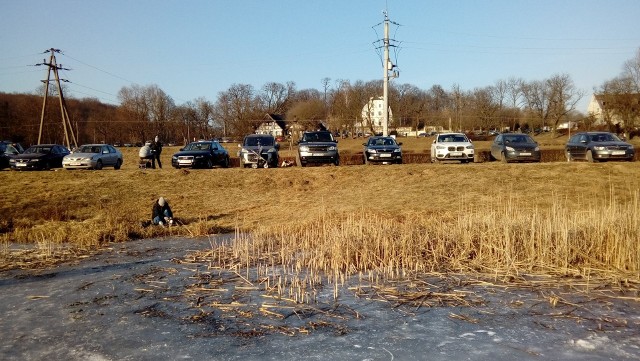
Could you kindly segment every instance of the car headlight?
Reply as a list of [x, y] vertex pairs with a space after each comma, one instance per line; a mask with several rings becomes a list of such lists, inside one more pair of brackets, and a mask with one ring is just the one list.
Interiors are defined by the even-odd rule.
[[10, 158], [9, 163], [14, 163], [17, 161], [15, 159], [11, 159]]
[[335, 146], [330, 146], [326, 149], [329, 151], [333, 151], [337, 150], [337, 147]]
[[474, 146], [472, 145], [468, 145], [467, 144], [466, 149], [474, 149]]
[[514, 148], [509, 146], [508, 146], [504, 148], [508, 151], [514, 151]]
[[401, 149], [394, 149], [393, 152], [396, 153], [400, 153], [401, 151]]
[[174, 155], [173, 157], [172, 155], [172, 160], [177, 160], [178, 158], [178, 157]]
[[436, 149], [445, 149], [446, 147], [442, 145], [436, 145]]
[[378, 152], [374, 149], [368, 149], [366, 150], [370, 153], [376, 153]]
[[193, 158], [200, 159], [204, 157], [205, 156], [201, 155], [198, 155]]
[[634, 148], [634, 146], [633, 145], [629, 145], [628, 149], [631, 150], [635, 149]]
[[309, 147], [307, 146], [300, 146], [299, 149], [301, 152], [307, 152], [309, 151]]
[[86, 158], [82, 158], [81, 161], [91, 161], [92, 159], [92, 157], [84, 157]]
[[540, 148], [539, 147], [535, 147], [534, 150], [535, 152], [536, 150], [536, 152], [540, 150]]
[[596, 150], [604, 150], [607, 148], [603, 146], [594, 146], [593, 149]]

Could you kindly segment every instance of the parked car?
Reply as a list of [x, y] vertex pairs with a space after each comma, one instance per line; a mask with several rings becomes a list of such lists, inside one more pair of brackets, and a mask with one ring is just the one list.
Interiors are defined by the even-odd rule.
[[216, 141], [205, 141], [204, 140], [190, 143], [172, 156], [172, 166], [176, 168], [188, 167], [191, 168], [212, 168], [216, 165], [226, 168], [229, 167], [229, 155], [226, 149]]
[[107, 144], [87, 144], [74, 149], [71, 153], [63, 157], [62, 164], [63, 168], [68, 169], [92, 169], [99, 170], [106, 166], [109, 167], [113, 167], [117, 170], [120, 169], [123, 162], [123, 157], [121, 152], [112, 146]]
[[279, 145], [273, 135], [252, 134], [246, 136], [243, 141], [243, 143], [238, 145], [240, 149], [238, 153], [241, 167], [251, 167], [255, 168], [260, 167], [266, 168], [273, 167], [277, 167], [279, 162]]
[[490, 154], [492, 160], [500, 160], [505, 163], [510, 162], [521, 162], [525, 161], [532, 162], [540, 162], [541, 158], [541, 154], [539, 146], [536, 141], [532, 139], [529, 135], [525, 134], [508, 133], [497, 135], [492, 144], [491, 143]]
[[298, 147], [297, 164], [303, 167], [310, 163], [327, 163], [336, 165], [339, 165], [339, 153], [337, 145], [338, 140], [334, 138], [331, 132], [327, 131], [310, 131], [308, 132], [304, 132], [301, 139], [298, 143]]
[[431, 146], [431, 162], [450, 161], [459, 161], [462, 163], [473, 162], [474, 158], [474, 146], [469, 138], [463, 133], [440, 133], [442, 134], [437, 134]]
[[576, 159], [582, 159], [591, 162], [598, 161], [619, 160], [634, 161], [635, 150], [633, 145], [623, 141], [615, 134], [607, 132], [582, 132], [575, 134], [570, 138], [565, 147], [565, 154], [567, 161], [572, 161]]
[[8, 168], [10, 165], [9, 161], [12, 156], [20, 154], [25, 150], [22, 147], [19, 143], [14, 143], [10, 141], [0, 141], [0, 169]]
[[364, 162], [365, 164], [374, 163], [378, 163], [389, 164], [393, 163], [400, 164], [402, 163], [402, 152], [400, 146], [403, 143], [397, 143], [393, 137], [378, 136], [374, 136], [369, 138], [367, 142], [363, 144], [364, 148], [363, 151]]
[[61, 168], [63, 157], [71, 153], [65, 146], [54, 144], [42, 144], [30, 147], [21, 154], [11, 156], [9, 162], [12, 170], [48, 170], [52, 168]]

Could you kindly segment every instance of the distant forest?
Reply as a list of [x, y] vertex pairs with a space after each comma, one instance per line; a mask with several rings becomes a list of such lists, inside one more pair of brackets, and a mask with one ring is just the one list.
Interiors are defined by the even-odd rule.
[[[79, 143], [140, 143], [153, 139], [157, 134], [166, 143], [183, 144], [195, 138], [238, 137], [254, 132], [260, 124], [274, 114], [303, 128], [314, 128], [320, 121], [332, 131], [353, 131], [357, 124], [366, 124], [373, 129], [366, 107], [371, 99], [381, 97], [383, 85], [381, 80], [367, 82], [322, 78], [321, 89], [297, 89], [294, 82], [280, 83], [270, 82], [257, 89], [248, 84], [234, 84], [219, 93], [215, 101], [198, 98], [180, 105], [156, 85], [123, 87], [118, 93], [119, 105], [105, 104], [94, 98], [77, 99], [69, 96], [63, 87], [68, 113]], [[468, 131], [480, 129], [534, 129], [544, 127], [555, 129], [563, 122], [575, 122], [585, 128], [590, 128], [595, 121], [594, 117], [577, 112], [576, 105], [586, 94], [575, 87], [573, 80], [566, 74], [556, 74], [547, 79], [531, 81], [515, 78], [497, 81], [492, 85], [465, 91], [455, 84], [448, 90], [437, 84], [425, 90], [410, 84], [390, 84], [389, 105], [392, 111], [391, 129], [401, 128], [419, 130], [427, 126], [439, 126], [445, 129]], [[10, 140], [28, 145], [37, 144], [44, 96], [42, 88], [40, 95], [0, 93], [0, 140]], [[636, 57], [626, 62], [620, 75], [593, 90], [606, 98], [610, 120], [615, 116], [623, 119], [626, 129], [638, 126], [640, 114], [636, 96], [640, 91], [640, 49]], [[51, 88], [44, 114], [42, 143], [65, 144], [60, 104], [55, 90]]]

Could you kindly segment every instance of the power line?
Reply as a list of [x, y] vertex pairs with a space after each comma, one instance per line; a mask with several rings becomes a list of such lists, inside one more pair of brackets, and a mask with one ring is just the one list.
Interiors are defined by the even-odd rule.
[[135, 83], [135, 82], [120, 76], [94, 66], [75, 58], [69, 55], [63, 53], [62, 55], [67, 57], [84, 65], [94, 69], [111, 76], [118, 79], [123, 80], [129, 83]]

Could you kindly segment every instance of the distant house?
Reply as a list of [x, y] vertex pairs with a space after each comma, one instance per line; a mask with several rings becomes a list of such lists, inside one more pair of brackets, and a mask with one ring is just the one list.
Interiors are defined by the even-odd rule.
[[287, 135], [287, 124], [282, 115], [274, 114], [266, 114], [266, 118], [256, 129], [255, 134], [270, 134], [276, 137], [281, 137]]
[[594, 117], [595, 121], [594, 125], [608, 124], [621, 126], [625, 126], [625, 118], [630, 117], [637, 117], [640, 112], [640, 94], [593, 94], [587, 109], [588, 114]]
[[[384, 111], [384, 101], [383, 97], [372, 98], [364, 105], [361, 113], [362, 121], [355, 124], [356, 128], [364, 133], [372, 130], [376, 133], [380, 133], [383, 131]], [[386, 125], [389, 127], [393, 124], [393, 116], [390, 106], [388, 109], [389, 124]]]

